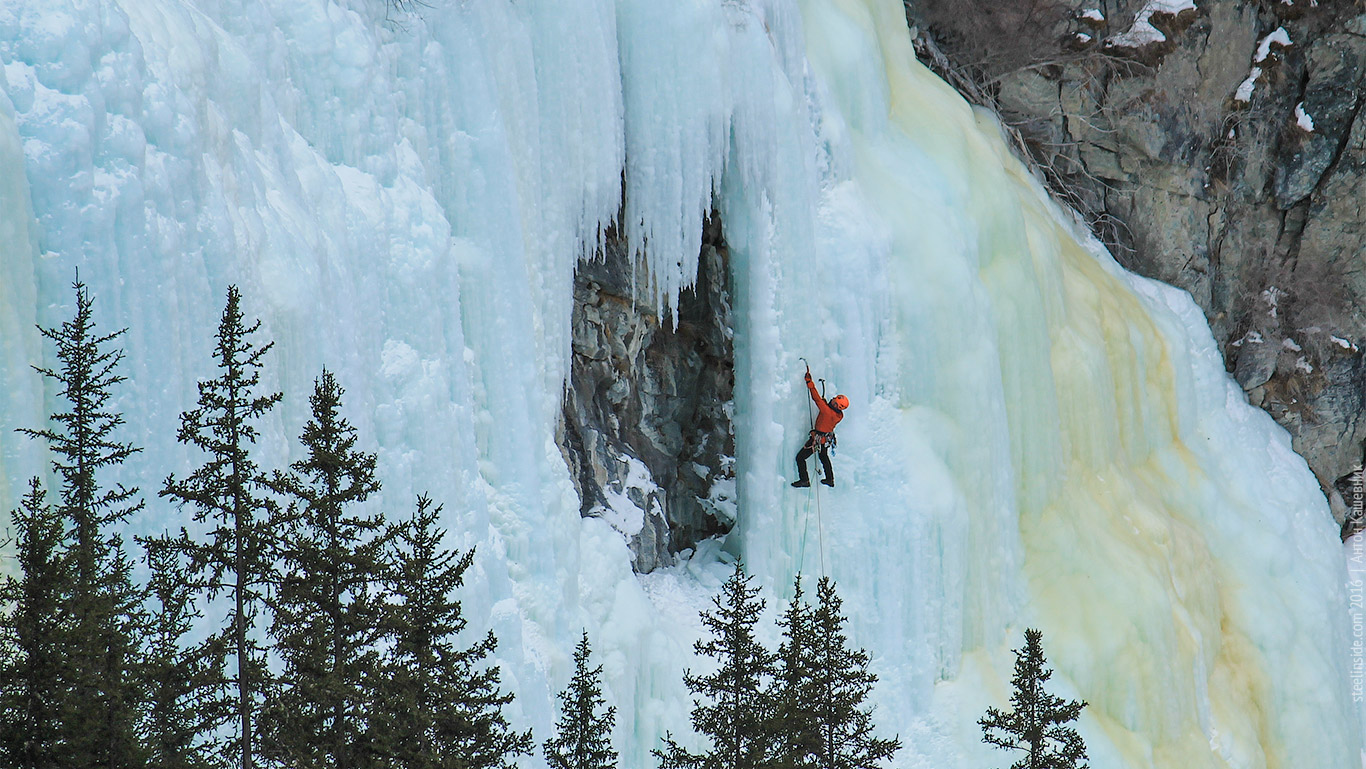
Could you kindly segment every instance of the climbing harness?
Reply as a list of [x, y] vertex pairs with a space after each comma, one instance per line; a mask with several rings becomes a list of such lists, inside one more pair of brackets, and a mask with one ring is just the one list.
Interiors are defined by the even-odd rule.
[[837, 440], [834, 432], [821, 432], [814, 429], [814, 422], [813, 427], [809, 433], [809, 441], [811, 446], [819, 448], [823, 446], [827, 447], [827, 451], [833, 453], [837, 444]]

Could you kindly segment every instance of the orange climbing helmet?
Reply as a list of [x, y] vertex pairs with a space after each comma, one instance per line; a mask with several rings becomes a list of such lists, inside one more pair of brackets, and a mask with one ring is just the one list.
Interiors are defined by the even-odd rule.
[[848, 408], [849, 402], [848, 398], [842, 394], [838, 394], [829, 402], [832, 406], [842, 411], [846, 410]]

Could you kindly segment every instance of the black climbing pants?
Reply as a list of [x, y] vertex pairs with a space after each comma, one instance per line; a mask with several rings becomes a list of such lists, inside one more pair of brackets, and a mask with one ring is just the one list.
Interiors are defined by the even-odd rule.
[[796, 456], [796, 461], [801, 482], [809, 482], [809, 476], [807, 466], [807, 461], [818, 449], [820, 458], [825, 474], [825, 478], [833, 482], [833, 471], [829, 454], [829, 442], [822, 442], [813, 434]]

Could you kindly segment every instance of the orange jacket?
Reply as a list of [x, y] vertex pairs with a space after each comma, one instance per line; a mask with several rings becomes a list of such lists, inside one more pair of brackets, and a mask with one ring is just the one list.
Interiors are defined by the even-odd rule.
[[807, 377], [806, 382], [811, 397], [816, 404], [819, 412], [815, 421], [814, 429], [819, 432], [827, 433], [832, 432], [843, 417], [843, 412], [829, 405], [820, 395], [813, 381]]

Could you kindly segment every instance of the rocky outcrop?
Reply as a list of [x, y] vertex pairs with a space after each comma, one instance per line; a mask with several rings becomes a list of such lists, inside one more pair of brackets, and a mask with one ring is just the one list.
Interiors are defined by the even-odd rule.
[[[1366, 119], [1361, 116], [1366, 73], [1366, 16], [1358, 3], [1303, 0], [1251, 3], [1240, 0], [1071, 0], [1020, 4], [1003, 0], [917, 0], [909, 11], [922, 53], [942, 54], [940, 69], [971, 69], [945, 73], [971, 98], [990, 103], [1018, 133], [1029, 157], [1059, 196], [1082, 212], [1126, 267], [1188, 290], [1205, 312], [1231, 372], [1255, 402], [1285, 426], [1317, 475], [1341, 523], [1348, 511], [1338, 487], [1362, 461], [1366, 378], [1360, 346], [1366, 332]], [[1016, 25], [995, 41], [961, 34], [952, 19], [1027, 6], [1041, 10], [1031, 27]], [[1030, 60], [991, 70], [993, 46], [1008, 52], [1028, 51]], [[1021, 46], [1021, 29], [1039, 38]]]
[[676, 317], [661, 317], [649, 286], [637, 277], [628, 245], [610, 231], [599, 259], [581, 262], [576, 274], [572, 326], [572, 358], [558, 440], [575, 480], [583, 515], [604, 518], [628, 538], [636, 571], [644, 573], [671, 562], [672, 555], [706, 537], [729, 530], [734, 520], [734, 441], [731, 414], [734, 368], [728, 280], [728, 254], [717, 215], [706, 221], [696, 284], [681, 295]]

